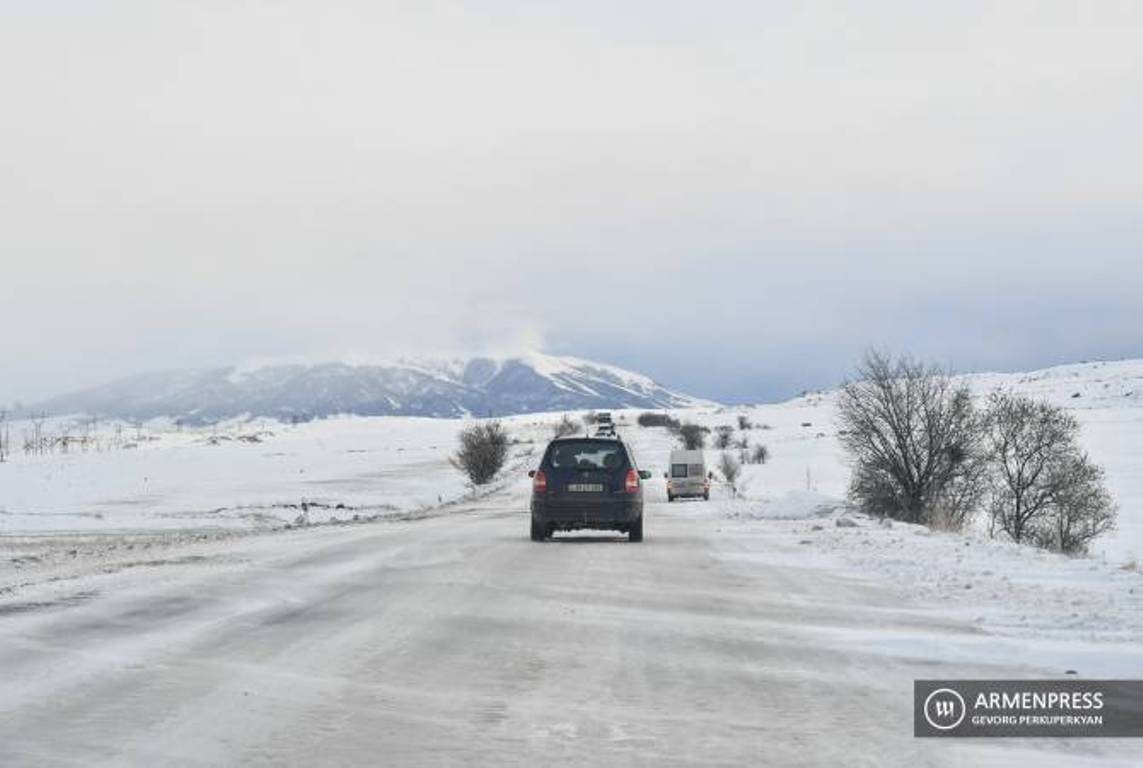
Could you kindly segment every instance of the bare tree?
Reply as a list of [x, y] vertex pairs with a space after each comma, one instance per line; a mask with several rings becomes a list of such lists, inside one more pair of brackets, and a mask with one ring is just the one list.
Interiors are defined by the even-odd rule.
[[737, 496], [737, 485], [741, 470], [741, 464], [729, 453], [724, 452], [720, 454], [719, 466], [719, 470], [730, 489], [733, 496]]
[[992, 528], [1003, 530], [1015, 541], [1031, 540], [1039, 546], [1065, 552], [1083, 552], [1092, 539], [1115, 526], [1115, 508], [1103, 482], [1103, 471], [1091, 462], [1078, 446], [1079, 423], [1062, 408], [1021, 395], [996, 391], [990, 396], [986, 432], [990, 460], [987, 489]]
[[453, 465], [465, 473], [474, 486], [484, 485], [491, 481], [504, 465], [508, 453], [509, 441], [507, 432], [498, 420], [480, 423], [474, 423], [461, 430], [459, 437], [460, 447], [457, 453], [451, 460]]
[[1064, 476], [1063, 486], [1056, 503], [1041, 525], [1036, 526], [1035, 540], [1039, 546], [1070, 554], [1078, 554], [1087, 552], [1091, 540], [1116, 528], [1117, 509], [1104, 483], [1104, 471], [1083, 454], [1077, 453], [1069, 457], [1063, 468]]
[[705, 434], [708, 430], [700, 425], [692, 423], [686, 423], [678, 428], [678, 436], [685, 449], [690, 450], [695, 450], [702, 449], [705, 445]]
[[856, 368], [857, 377], [843, 385], [839, 395], [839, 439], [853, 466], [849, 495], [854, 504], [868, 512], [914, 523], [931, 524], [941, 519], [967, 519], [975, 505], [971, 495], [964, 492], [970, 485], [968, 478], [979, 468], [979, 423], [968, 389], [955, 383], [948, 372], [904, 356], [893, 359], [884, 353], [870, 350]]

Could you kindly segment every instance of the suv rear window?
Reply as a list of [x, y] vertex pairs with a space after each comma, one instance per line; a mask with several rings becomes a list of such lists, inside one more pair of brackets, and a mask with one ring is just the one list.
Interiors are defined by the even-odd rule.
[[687, 464], [672, 464], [671, 469], [671, 476], [675, 478], [683, 478], [687, 477]]
[[551, 445], [548, 460], [550, 466], [557, 469], [618, 469], [626, 463], [626, 455], [620, 443], [609, 441], [564, 441]]

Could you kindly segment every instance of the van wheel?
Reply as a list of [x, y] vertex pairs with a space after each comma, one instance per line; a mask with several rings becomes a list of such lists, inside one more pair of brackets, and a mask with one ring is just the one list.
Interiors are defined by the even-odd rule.
[[643, 539], [643, 518], [641, 514], [638, 519], [630, 525], [628, 532], [629, 542], [641, 542]]
[[532, 518], [531, 527], [531, 540], [534, 542], [542, 542], [546, 537], [546, 532], [545, 527], [537, 523], [536, 518]]
[[668, 503], [669, 503], [673, 502], [675, 498], [672, 494], [668, 493], [667, 496]]
[[704, 492], [703, 497], [704, 501], [709, 501], [709, 491], [705, 491], [707, 492]]

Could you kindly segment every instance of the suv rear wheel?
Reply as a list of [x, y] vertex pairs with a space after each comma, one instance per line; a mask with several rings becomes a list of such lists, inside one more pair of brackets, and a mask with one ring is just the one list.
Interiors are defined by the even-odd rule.
[[537, 521], [533, 516], [531, 524], [531, 540], [535, 542], [542, 542], [546, 537], [547, 532], [543, 526], [537, 522]]
[[643, 539], [643, 518], [641, 514], [630, 526], [628, 532], [629, 542], [641, 542]]

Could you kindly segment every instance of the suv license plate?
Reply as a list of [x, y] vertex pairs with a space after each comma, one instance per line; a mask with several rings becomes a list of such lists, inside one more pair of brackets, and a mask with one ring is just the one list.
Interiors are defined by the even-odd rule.
[[567, 492], [601, 492], [603, 488], [602, 484], [596, 483], [575, 483], [567, 485]]

